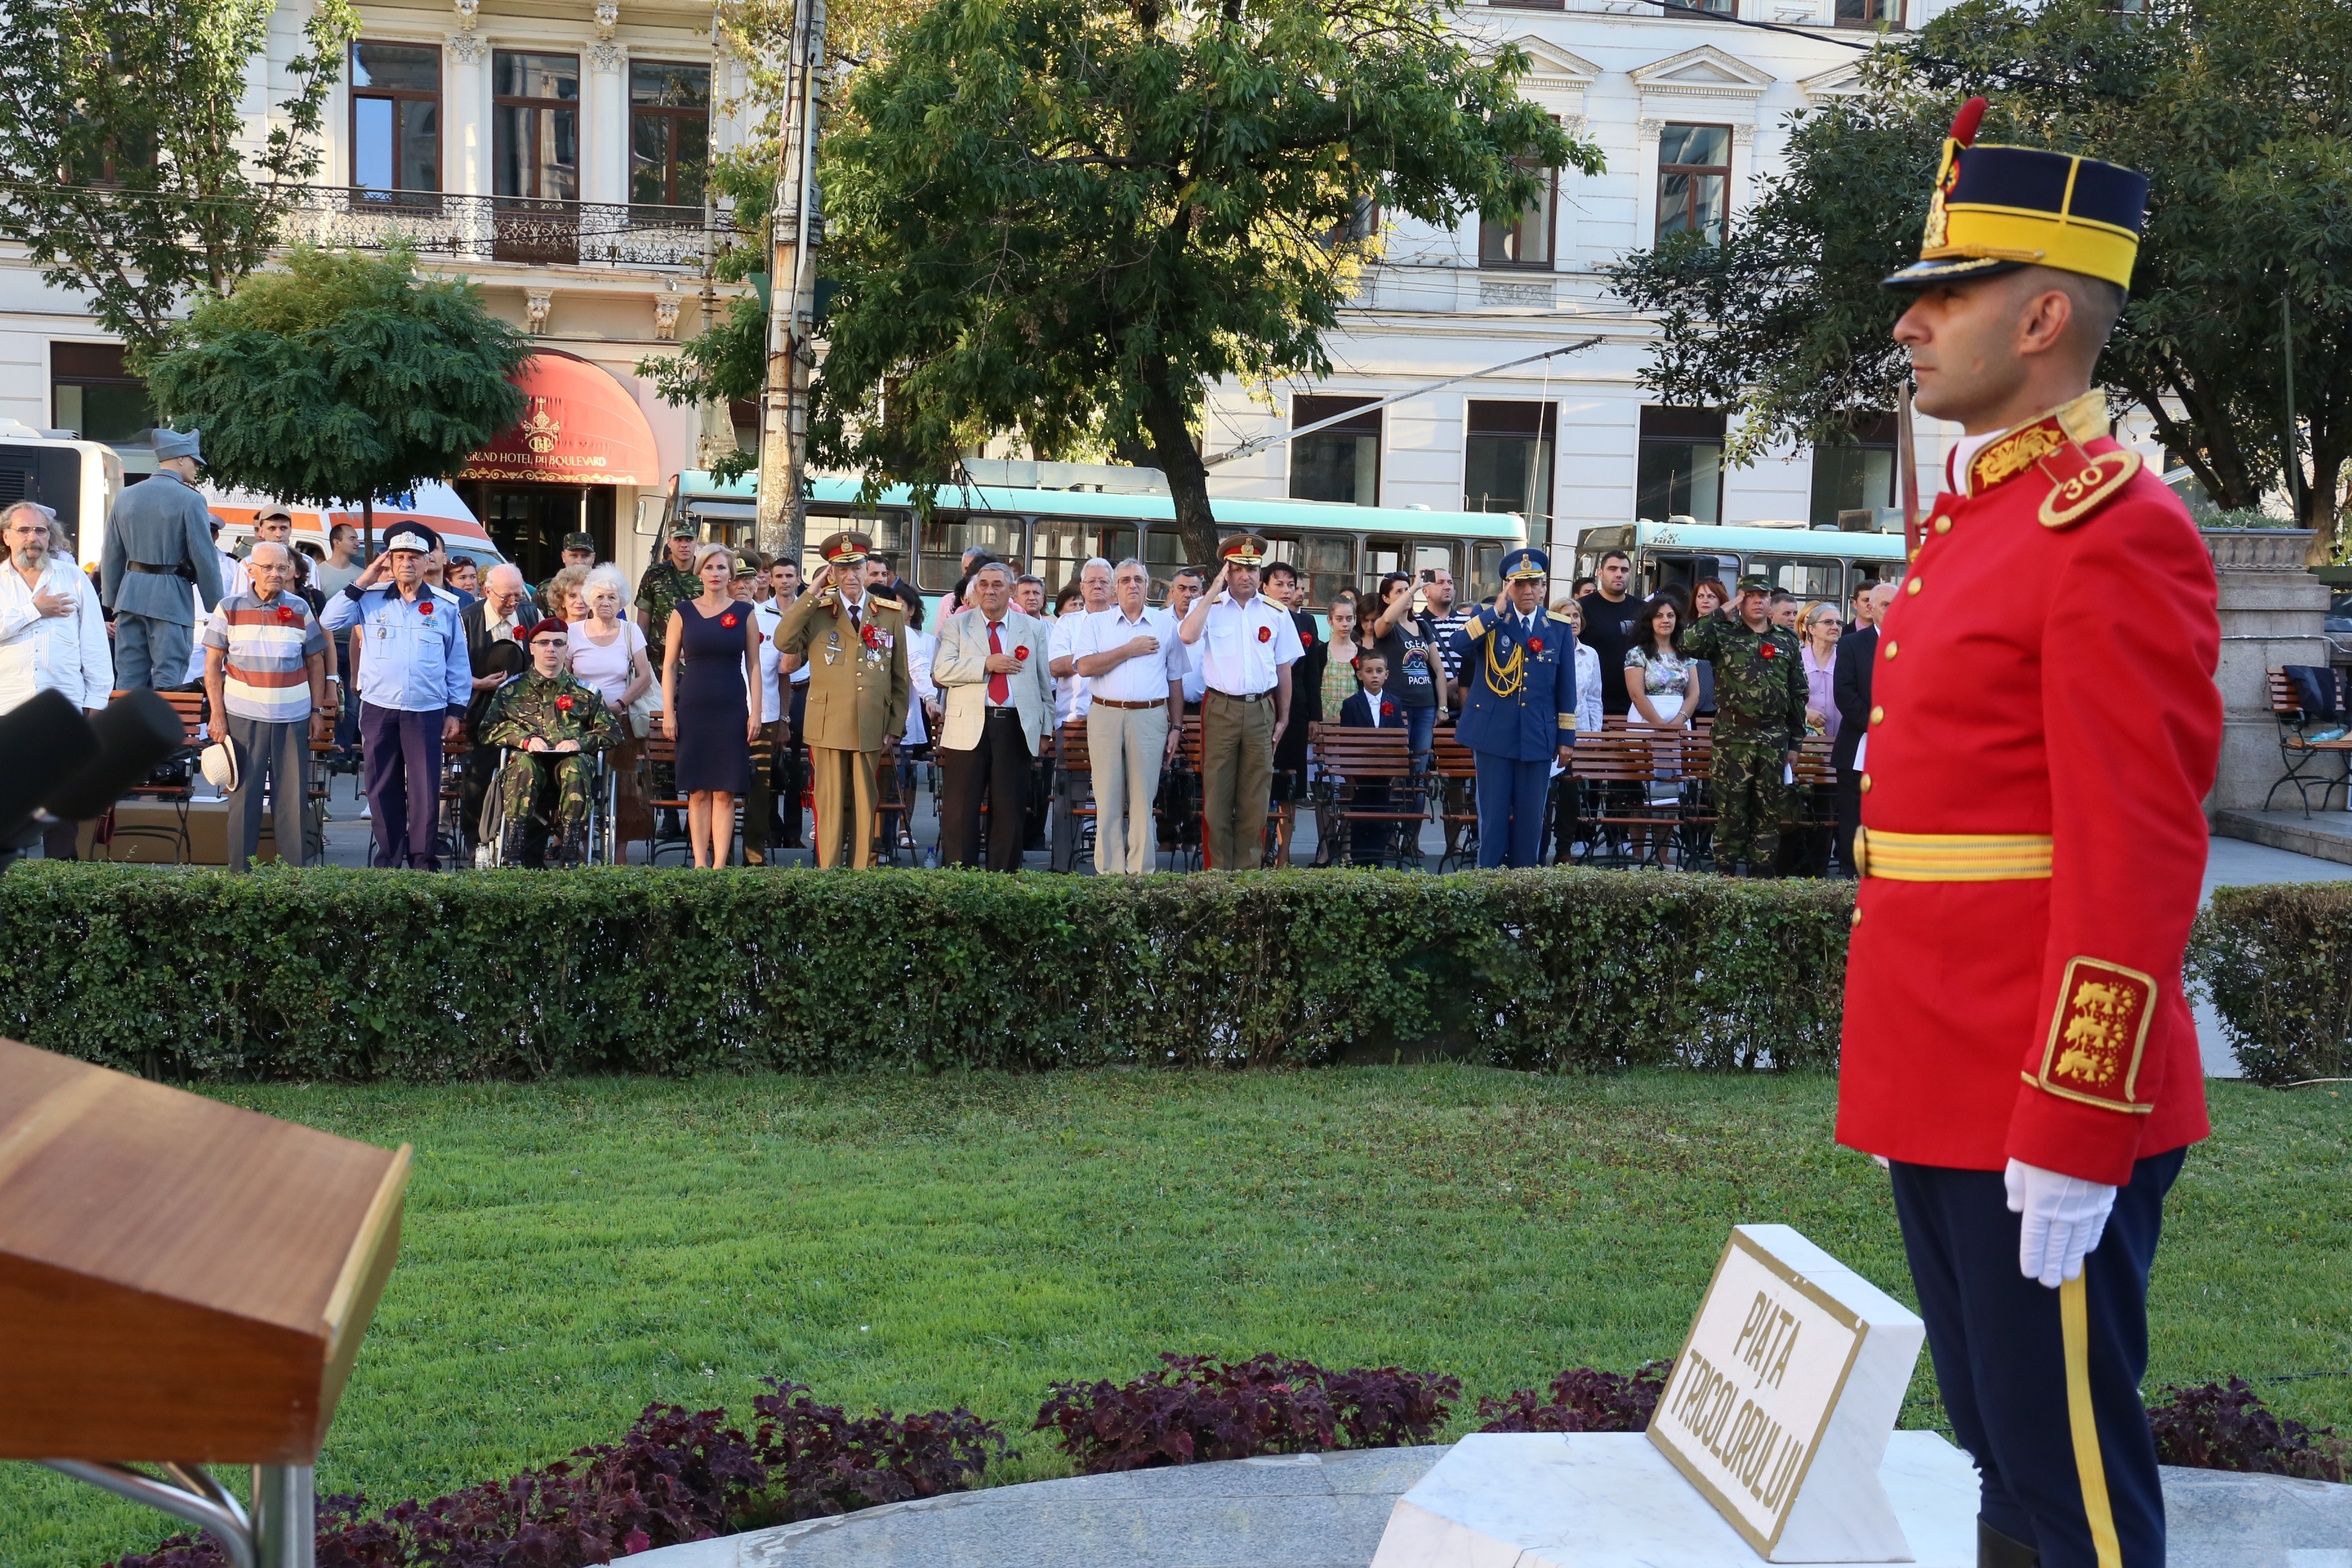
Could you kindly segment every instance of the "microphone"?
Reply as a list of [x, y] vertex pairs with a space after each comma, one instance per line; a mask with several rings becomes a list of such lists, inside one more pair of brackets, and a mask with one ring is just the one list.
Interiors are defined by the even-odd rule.
[[58, 782], [90, 764], [100, 753], [100, 741], [83, 713], [61, 691], [45, 690], [0, 717], [0, 756], [18, 760], [0, 772], [0, 836], [11, 836], [32, 817]]
[[170, 703], [152, 689], [139, 689], [112, 703], [86, 723], [97, 742], [90, 759], [68, 776], [61, 770], [41, 803], [53, 816], [80, 822], [100, 816], [186, 742], [185, 727]]

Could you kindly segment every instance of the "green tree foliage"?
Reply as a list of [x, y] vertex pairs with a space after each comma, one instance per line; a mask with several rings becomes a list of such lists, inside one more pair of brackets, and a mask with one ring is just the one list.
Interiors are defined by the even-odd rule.
[[[306, 48], [249, 99], [247, 68], [266, 47], [277, 0], [8, 0], [0, 6], [0, 235], [25, 246], [49, 286], [89, 295], [92, 313], [142, 362], [170, 345], [173, 313], [196, 293], [223, 294], [266, 259], [283, 218], [320, 160], [316, 134], [357, 19], [347, 0], [318, 0], [303, 26]], [[248, 113], [266, 106], [266, 132], [248, 137]]]
[[527, 335], [485, 310], [476, 287], [461, 279], [422, 279], [410, 253], [337, 254], [297, 247], [285, 258], [284, 269], [250, 275], [232, 295], [203, 301], [186, 322], [184, 345], [152, 362], [148, 384], [160, 409], [181, 426], [202, 428], [208, 467], [220, 482], [314, 507], [356, 496], [372, 519], [372, 499], [457, 473], [474, 452], [513, 426], [523, 411], [523, 395], [509, 381], [531, 353]]
[[1364, 247], [1339, 237], [1367, 209], [1446, 225], [1475, 210], [1507, 216], [1537, 196], [1540, 167], [1601, 168], [1599, 151], [1570, 140], [1514, 89], [1528, 61], [1517, 49], [1481, 58], [1433, 0], [1224, 0], [1216, 7], [1102, 0], [942, 0], [893, 33], [886, 58], [858, 72], [822, 161], [829, 278], [839, 279], [814, 388], [812, 457], [882, 482], [945, 480], [970, 442], [1016, 430], [1041, 452], [1148, 448], [1172, 482], [1178, 523], [1197, 559], [1213, 555], [1215, 535], [1194, 431], [1208, 382], [1328, 373], [1323, 343], [1353, 285]]
[[[2319, 531], [2314, 554], [2323, 555], [2336, 526], [2340, 484], [2352, 452], [2352, 6], [2273, 0], [2153, 0], [2133, 10], [2088, 0], [2054, 0], [2039, 6], [1968, 0], [1910, 38], [1885, 45], [1865, 68], [1865, 91], [1796, 120], [1787, 173], [1763, 184], [1756, 204], [1720, 247], [1681, 239], [1628, 258], [1616, 278], [1620, 296], [1661, 321], [1665, 338], [1645, 377], [1669, 401], [1743, 408], [1735, 456], [1751, 458], [1778, 443], [1835, 438], [1852, 415], [1890, 406], [1908, 361], [1886, 338], [1904, 300], [1877, 289], [1877, 279], [1915, 257], [1943, 129], [1967, 95], [1986, 92], [1993, 105], [1979, 140], [2081, 151], [2150, 173], [2150, 209], [2129, 307], [2100, 368], [2116, 405], [2139, 408], [2222, 508], [2253, 507], [2294, 472], [2304, 523]], [[2289, 459], [2287, 379], [2290, 357], [2297, 426]]]

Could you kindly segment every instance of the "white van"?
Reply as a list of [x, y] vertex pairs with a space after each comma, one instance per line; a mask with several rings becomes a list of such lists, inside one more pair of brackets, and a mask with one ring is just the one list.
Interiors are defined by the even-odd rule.
[[26, 499], [48, 508], [56, 514], [56, 533], [84, 566], [97, 563], [103, 541], [104, 524], [113, 500], [124, 487], [124, 474], [119, 455], [106, 444], [76, 438], [70, 431], [38, 431], [13, 420], [0, 418], [0, 507]]

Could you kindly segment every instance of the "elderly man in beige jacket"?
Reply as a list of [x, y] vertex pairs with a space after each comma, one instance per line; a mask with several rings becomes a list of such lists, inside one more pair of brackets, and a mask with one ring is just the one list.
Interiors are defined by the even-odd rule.
[[991, 564], [973, 576], [970, 606], [942, 620], [932, 664], [932, 679], [946, 697], [939, 745], [944, 773], [940, 800], [940, 863], [978, 867], [981, 800], [985, 791], [994, 802], [988, 863], [993, 870], [1014, 871], [1021, 866], [1030, 773], [1054, 718], [1054, 693], [1046, 653], [1050, 625], [1012, 606], [1013, 574], [1003, 564]]

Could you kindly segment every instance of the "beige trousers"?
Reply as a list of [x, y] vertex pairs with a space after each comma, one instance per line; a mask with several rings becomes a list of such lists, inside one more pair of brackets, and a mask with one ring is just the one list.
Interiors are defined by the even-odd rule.
[[814, 845], [819, 867], [828, 868], [842, 864], [845, 837], [847, 841], [849, 865], [863, 869], [872, 865], [877, 795], [877, 766], [879, 753], [830, 749], [810, 746], [814, 780]]
[[1213, 690], [1205, 694], [1202, 704], [1203, 847], [1209, 869], [1255, 869], [1261, 865], [1271, 784], [1275, 700], [1271, 695], [1255, 701], [1243, 702]]
[[1144, 874], [1153, 871], [1157, 848], [1153, 811], [1169, 727], [1167, 706], [1158, 703], [1148, 709], [1116, 709], [1097, 702], [1088, 706], [1087, 734], [1096, 810], [1097, 874]]

